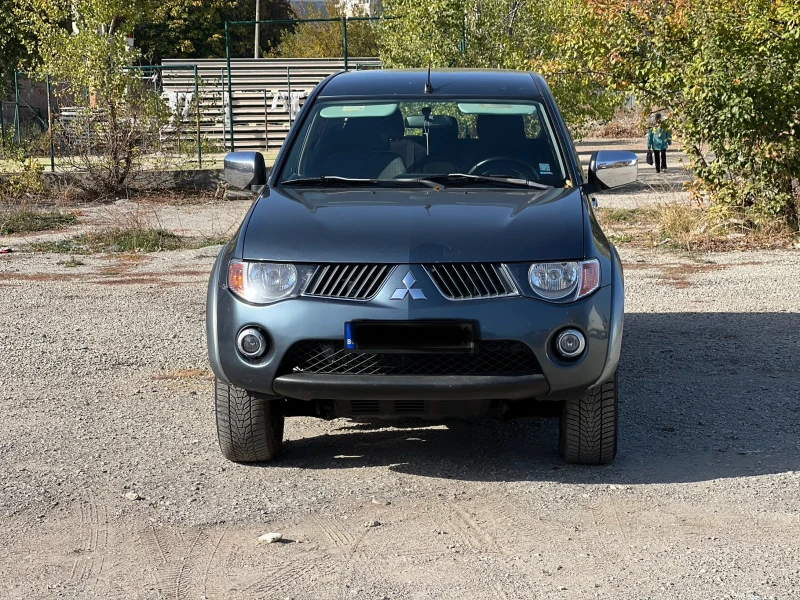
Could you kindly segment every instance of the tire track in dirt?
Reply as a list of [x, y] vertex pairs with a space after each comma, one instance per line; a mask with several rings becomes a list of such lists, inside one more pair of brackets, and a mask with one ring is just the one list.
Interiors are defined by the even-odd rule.
[[612, 495], [605, 494], [595, 499], [591, 500], [588, 507], [591, 518], [590, 531], [593, 531], [601, 552], [609, 559], [615, 563], [630, 562], [631, 554], [628, 546], [628, 542], [623, 525], [620, 519]]
[[150, 560], [155, 562], [153, 573], [154, 583], [162, 597], [177, 600], [185, 600], [205, 596], [206, 582], [212, 559], [219, 544], [208, 544], [209, 534], [205, 528], [194, 528], [187, 530], [184, 534], [150, 524], [142, 539], [144, 549]]
[[[283, 565], [270, 570], [261, 575], [257, 581], [245, 587], [242, 591], [246, 593], [246, 598], [275, 598], [280, 594], [291, 592], [293, 585], [302, 581], [307, 582], [311, 575], [320, 576], [323, 572], [315, 563], [323, 557], [306, 557], [301, 561], [294, 559], [295, 564]], [[307, 590], [307, 584], [302, 587]]]
[[356, 543], [356, 536], [352, 534], [339, 523], [333, 519], [329, 519], [315, 515], [311, 517], [311, 523], [322, 533], [325, 538], [335, 549], [344, 550], [352, 550]]
[[492, 520], [482, 518], [484, 514], [491, 514], [485, 508], [481, 510], [480, 516], [469, 511], [466, 507], [454, 503], [445, 507], [445, 518], [452, 526], [457, 535], [463, 540], [470, 551], [509, 554], [508, 549], [499, 543], [497, 537], [489, 530], [493, 528]]
[[70, 574], [70, 578], [80, 584], [87, 591], [92, 588], [97, 589], [105, 560], [105, 555], [108, 544], [108, 515], [106, 506], [98, 502], [93, 490], [86, 488], [86, 500], [79, 503], [79, 541]]
[[215, 542], [213, 543], [211, 552], [202, 576], [202, 582], [203, 598], [209, 598], [209, 591], [208, 582], [209, 574], [219, 551], [219, 549], [228, 532], [228, 524], [223, 525]]

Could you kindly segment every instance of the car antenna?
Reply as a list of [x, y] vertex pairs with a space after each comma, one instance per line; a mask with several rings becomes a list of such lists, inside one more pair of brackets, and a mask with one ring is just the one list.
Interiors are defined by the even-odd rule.
[[434, 27], [432, 23], [431, 36], [429, 50], [429, 58], [427, 74], [427, 80], [425, 84], [424, 91], [425, 94], [429, 94], [432, 93], [431, 74], [431, 67], [433, 55], [433, 49]]

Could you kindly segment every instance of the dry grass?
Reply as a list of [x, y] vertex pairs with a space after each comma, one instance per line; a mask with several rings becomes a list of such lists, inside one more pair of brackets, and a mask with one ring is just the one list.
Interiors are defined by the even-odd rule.
[[688, 203], [668, 202], [649, 208], [621, 209], [609, 208], [598, 208], [596, 212], [599, 222], [610, 239], [616, 244], [628, 244], [640, 247], [657, 247], [662, 246], [690, 251], [715, 251], [741, 249], [776, 249], [797, 247], [798, 233], [791, 230], [785, 223], [774, 222], [755, 225], [743, 219], [713, 215], [707, 208]]
[[63, 229], [77, 222], [76, 214], [54, 210], [17, 209], [12, 208], [0, 213], [0, 235], [19, 234]]

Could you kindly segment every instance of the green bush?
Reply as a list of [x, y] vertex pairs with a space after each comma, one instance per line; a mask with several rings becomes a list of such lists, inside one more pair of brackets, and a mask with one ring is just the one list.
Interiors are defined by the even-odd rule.
[[[711, 203], [717, 215], [736, 215], [757, 226], [779, 218], [798, 228], [800, 160], [800, 1], [744, 0], [737, 2], [709, 2], [705, 0], [682, 0], [676, 3], [659, 0], [607, 0], [602, 3], [582, 0], [575, 32], [567, 45], [572, 53], [587, 57], [593, 71], [603, 73], [608, 88], [633, 90], [644, 105], [666, 107], [689, 155], [697, 178], [690, 188], [695, 197]], [[581, 31], [593, 31], [591, 36], [582, 35]]]

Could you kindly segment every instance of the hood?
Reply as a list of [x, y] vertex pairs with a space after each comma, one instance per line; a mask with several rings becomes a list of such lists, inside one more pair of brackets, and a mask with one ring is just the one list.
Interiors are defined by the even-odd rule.
[[359, 262], [405, 264], [433, 262], [504, 262], [577, 258], [584, 257], [582, 193], [577, 189], [525, 190], [433, 190], [383, 189], [343, 190], [300, 190], [283, 187], [279, 190], [271, 189], [257, 201], [244, 232], [243, 259], [291, 262]]

